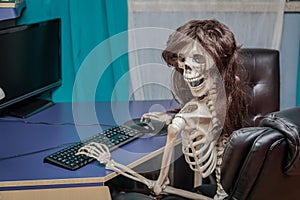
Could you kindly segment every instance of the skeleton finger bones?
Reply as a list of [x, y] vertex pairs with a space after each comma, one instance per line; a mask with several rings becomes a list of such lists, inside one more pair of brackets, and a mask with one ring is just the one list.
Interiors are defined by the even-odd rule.
[[168, 125], [171, 123], [172, 119], [172, 117], [166, 113], [164, 112], [151, 112], [143, 114], [142, 118], [141, 116], [141, 121], [143, 122], [147, 122], [149, 120], [154, 119], [159, 121], [164, 122]]
[[100, 163], [105, 164], [110, 160], [111, 155], [109, 149], [106, 145], [99, 143], [93, 142], [86, 145], [84, 146], [79, 149], [76, 155], [85, 155], [89, 157], [91, 157], [99, 161]]

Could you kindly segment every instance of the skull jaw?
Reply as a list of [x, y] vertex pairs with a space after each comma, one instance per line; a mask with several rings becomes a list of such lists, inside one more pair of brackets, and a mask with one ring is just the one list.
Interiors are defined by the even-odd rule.
[[192, 87], [189, 83], [189, 87], [191, 92], [194, 97], [198, 97], [201, 98], [205, 97], [208, 93], [209, 90], [208, 89], [204, 81], [202, 84], [196, 87]]

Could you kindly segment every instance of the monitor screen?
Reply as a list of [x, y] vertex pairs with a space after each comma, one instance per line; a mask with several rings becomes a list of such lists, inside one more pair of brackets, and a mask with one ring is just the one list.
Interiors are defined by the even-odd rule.
[[27, 25], [15, 26], [0, 30], [0, 88], [2, 96], [0, 99], [0, 110], [17, 103], [36, 96], [51, 90], [61, 85], [61, 24], [60, 19], [55, 19]]

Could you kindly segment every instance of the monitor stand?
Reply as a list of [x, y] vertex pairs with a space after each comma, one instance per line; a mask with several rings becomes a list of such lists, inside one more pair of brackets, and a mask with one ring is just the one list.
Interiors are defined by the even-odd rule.
[[13, 117], [25, 118], [29, 117], [51, 106], [55, 103], [49, 100], [46, 100], [38, 98], [33, 98], [35, 99], [31, 99], [28, 101], [21, 102], [15, 105], [8, 111], [8, 115], [15, 116]]

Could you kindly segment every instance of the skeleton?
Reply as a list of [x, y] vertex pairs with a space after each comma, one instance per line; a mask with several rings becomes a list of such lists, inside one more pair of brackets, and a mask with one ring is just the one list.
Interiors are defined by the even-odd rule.
[[[149, 180], [138, 174], [129, 168], [120, 164], [110, 160], [110, 155], [107, 147], [101, 144], [90, 144], [80, 149], [78, 153], [93, 157], [102, 163], [106, 163], [106, 167], [132, 179], [146, 184], [157, 195], [166, 193], [179, 195], [193, 199], [209, 199], [208, 197], [198, 194], [173, 188], [168, 185], [168, 180], [169, 166], [171, 161], [173, 149], [178, 135], [181, 133], [182, 143], [182, 151], [188, 164], [192, 170], [198, 173], [203, 178], [208, 177], [214, 170], [216, 173], [217, 193], [213, 199], [222, 199], [227, 196], [220, 183], [222, 155], [229, 135], [222, 134], [223, 125], [226, 121], [227, 106], [233, 101], [232, 95], [226, 98], [226, 94], [223, 77], [220, 73], [218, 64], [213, 57], [204, 47], [201, 43], [193, 38], [188, 38], [183, 34], [179, 32], [179, 36], [173, 35], [174, 41], [186, 41], [177, 47], [176, 51], [171, 50], [171, 54], [176, 53], [174, 61], [167, 63], [176, 67], [177, 71], [180, 71], [179, 76], [175, 72], [174, 78], [182, 76], [186, 86], [189, 90], [192, 97], [188, 101], [182, 102], [185, 104], [182, 108], [179, 113], [172, 117], [166, 114], [157, 112], [144, 114], [141, 120], [145, 120], [155, 118], [168, 123], [168, 128], [167, 141], [164, 150], [160, 174], [156, 181]], [[204, 21], [216, 26], [220, 25], [215, 21]], [[233, 73], [234, 83], [241, 80]], [[180, 82], [174, 82], [174, 85], [181, 90]], [[164, 60], [173, 60], [168, 58]], [[200, 21], [198, 24], [204, 22]]]
[[[183, 70], [183, 77], [189, 88], [194, 98], [186, 104], [174, 118], [168, 128], [168, 136], [162, 163], [161, 173], [154, 187], [154, 192], [158, 195], [161, 191], [161, 186], [165, 184], [169, 168], [167, 167], [171, 160], [171, 153], [177, 136], [181, 131], [182, 145], [182, 150], [186, 161], [192, 170], [198, 173], [204, 178], [210, 175], [215, 169], [218, 163], [222, 162], [217, 160], [222, 158], [218, 155], [218, 150], [216, 145], [220, 134], [225, 112], [219, 109], [217, 114], [216, 104], [225, 105], [226, 103], [225, 93], [220, 76], [213, 60], [201, 45], [196, 42], [192, 42], [184, 48], [178, 53], [178, 67]], [[224, 193], [219, 183], [219, 192]], [[224, 148], [220, 148], [219, 155], [221, 155]], [[151, 118], [151, 114], [147, 116]]]

